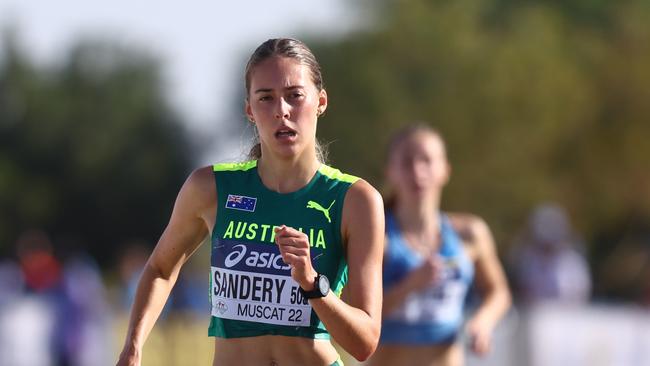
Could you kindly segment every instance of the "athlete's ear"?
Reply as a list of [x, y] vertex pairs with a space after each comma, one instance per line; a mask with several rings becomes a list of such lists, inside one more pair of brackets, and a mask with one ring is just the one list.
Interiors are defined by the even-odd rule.
[[328, 103], [328, 99], [326, 90], [322, 88], [319, 92], [319, 97], [317, 111], [317, 115], [319, 116], [323, 114], [327, 108]]
[[250, 104], [250, 102], [248, 98], [246, 98], [245, 101], [244, 110], [247, 117], [250, 122], [254, 124], [255, 122], [255, 121], [252, 114], [252, 110]]

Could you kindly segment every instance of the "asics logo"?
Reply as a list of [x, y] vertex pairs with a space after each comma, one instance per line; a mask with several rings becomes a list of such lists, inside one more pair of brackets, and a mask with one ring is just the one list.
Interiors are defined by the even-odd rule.
[[246, 245], [239, 244], [232, 247], [232, 252], [228, 254], [224, 260], [224, 264], [226, 268], [232, 268], [238, 264], [246, 257], [244, 264], [249, 267], [268, 268], [272, 268], [280, 270], [289, 270], [291, 267], [283, 262], [282, 257], [279, 253], [261, 252], [251, 250], [249, 254]]
[[330, 216], [329, 211], [335, 202], [335, 200], [331, 202], [331, 203], [327, 209], [326, 209], [318, 203], [310, 200], [308, 202], [306, 207], [309, 208], [314, 209], [323, 213], [329, 223], [331, 223], [331, 220]]
[[245, 246], [240, 244], [241, 245], [237, 245], [233, 246], [233, 251], [225, 258], [224, 263], [227, 268], [230, 268], [234, 266], [240, 262], [244, 256], [246, 254], [247, 250]]

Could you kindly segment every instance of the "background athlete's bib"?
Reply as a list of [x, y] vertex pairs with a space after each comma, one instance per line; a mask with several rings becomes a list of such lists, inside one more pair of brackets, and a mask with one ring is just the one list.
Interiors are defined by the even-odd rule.
[[466, 281], [462, 279], [457, 265], [453, 259], [447, 259], [441, 258], [443, 265], [443, 272], [440, 280], [438, 284], [429, 287], [424, 290], [412, 293], [405, 299], [404, 304], [389, 315], [392, 320], [401, 321], [411, 324], [434, 323], [442, 322], [451, 319], [456, 319], [460, 317], [462, 313], [463, 304], [468, 285]]

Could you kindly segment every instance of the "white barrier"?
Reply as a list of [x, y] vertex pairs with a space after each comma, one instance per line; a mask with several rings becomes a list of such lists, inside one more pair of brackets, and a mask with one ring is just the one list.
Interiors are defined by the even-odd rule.
[[569, 307], [549, 304], [520, 311], [512, 311], [498, 328], [495, 334], [493, 351], [486, 359], [480, 359], [468, 353], [467, 366], [523, 366], [650, 366], [650, 310], [626, 306], [617, 306], [591, 305], [583, 307]]

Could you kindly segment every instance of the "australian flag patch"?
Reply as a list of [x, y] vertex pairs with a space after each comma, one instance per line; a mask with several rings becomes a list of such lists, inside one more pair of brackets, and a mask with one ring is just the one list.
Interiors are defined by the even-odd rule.
[[229, 209], [233, 209], [251, 212], [254, 212], [255, 210], [257, 198], [250, 197], [238, 195], [233, 195], [229, 194], [227, 200], [225, 207]]

